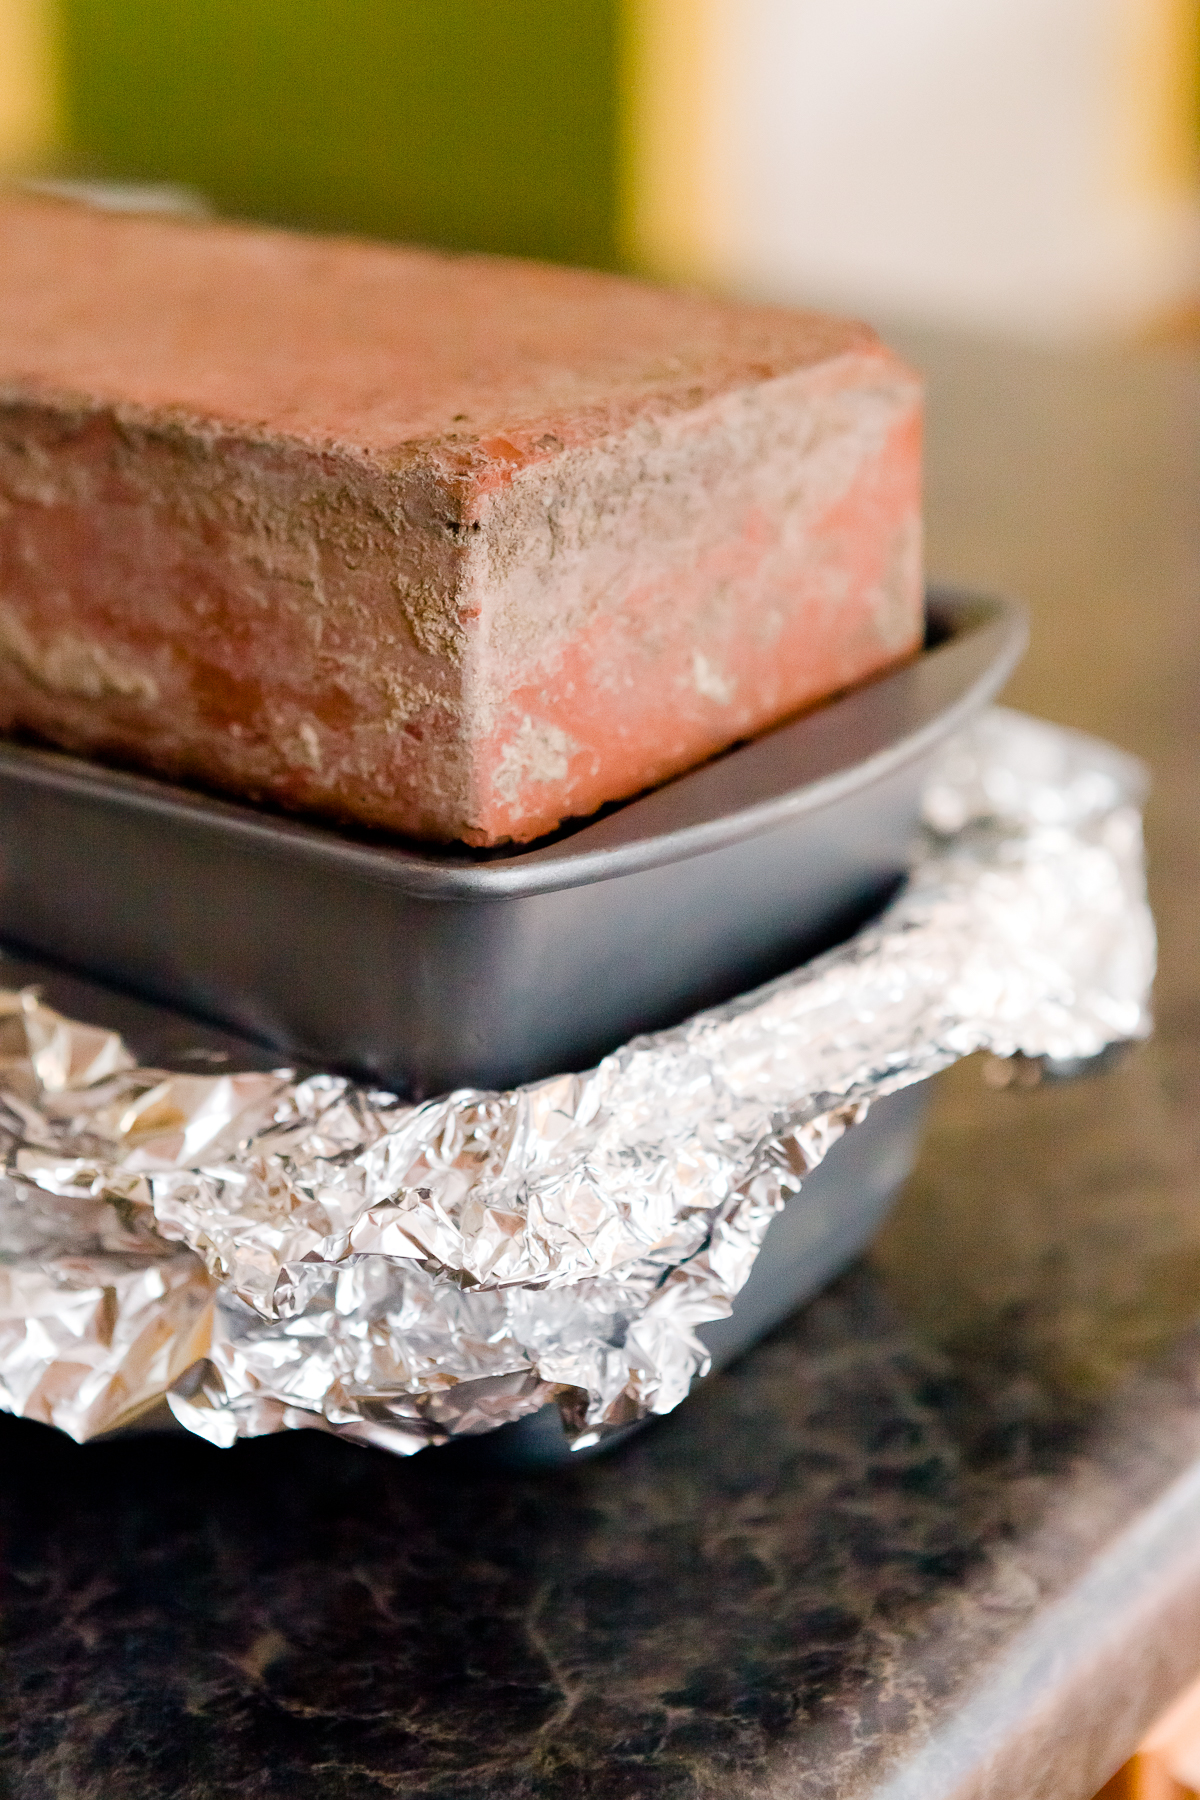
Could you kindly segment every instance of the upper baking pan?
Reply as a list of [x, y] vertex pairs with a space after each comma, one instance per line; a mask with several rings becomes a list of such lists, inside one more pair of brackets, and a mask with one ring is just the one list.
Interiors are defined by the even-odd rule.
[[938, 589], [930, 593], [928, 646], [911, 662], [643, 796], [531, 848], [482, 855], [333, 830], [19, 743], [0, 743], [0, 934], [8, 943], [223, 1023], [290, 1056], [346, 1069], [420, 1096], [460, 1085], [502, 1086], [590, 1063], [638, 1031], [664, 1026], [768, 978], [839, 939], [876, 909], [904, 871], [924, 778], [938, 747], [998, 690], [1023, 651], [1024, 614], [1012, 602]]

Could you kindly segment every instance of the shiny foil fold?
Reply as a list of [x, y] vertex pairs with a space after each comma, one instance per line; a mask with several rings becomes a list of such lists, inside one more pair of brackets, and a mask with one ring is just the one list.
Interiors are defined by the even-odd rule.
[[165, 1399], [177, 1420], [215, 1443], [303, 1425], [406, 1452], [518, 1418], [554, 1400], [577, 1447], [646, 1414], [670, 1411], [709, 1364], [696, 1326], [728, 1314], [775, 1213], [871, 1102], [979, 1049], [1072, 1065], [1146, 1032], [1155, 940], [1146, 901], [1140, 827], [1141, 766], [1105, 744], [996, 708], [947, 748], [924, 796], [924, 826], [907, 883], [882, 915], [847, 943], [751, 994], [621, 1048], [593, 1069], [496, 1094], [464, 1090], [415, 1106], [333, 1076], [274, 1073], [178, 1074], [139, 1067], [118, 1036], [57, 1015], [32, 992], [0, 992], [0, 1405], [86, 1438], [136, 1421]]

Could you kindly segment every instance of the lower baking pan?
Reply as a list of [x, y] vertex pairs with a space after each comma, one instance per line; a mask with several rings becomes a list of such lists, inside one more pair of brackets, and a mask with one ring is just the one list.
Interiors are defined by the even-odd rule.
[[[770, 1225], [757, 1259], [727, 1318], [697, 1327], [712, 1355], [712, 1373], [725, 1366], [828, 1282], [869, 1244], [910, 1171], [918, 1146], [929, 1084], [922, 1082], [875, 1103], [865, 1119], [836, 1143]], [[64, 1014], [121, 1033], [142, 1065], [193, 1071], [227, 1063], [234, 1068], [264, 1067], [270, 1060], [258, 1048], [229, 1033], [8, 952], [0, 958], [0, 988], [38, 987], [46, 1002]], [[547, 1406], [531, 1416], [477, 1438], [456, 1440], [452, 1455], [518, 1467], [553, 1466], [573, 1459], [557, 1407]], [[179, 1430], [164, 1405], [137, 1428]], [[604, 1438], [594, 1449], [607, 1451], [650, 1420]]]
[[996, 692], [1022, 651], [1025, 631], [1021, 610], [1004, 601], [938, 590], [929, 595], [930, 640], [915, 660], [645, 795], [533, 847], [501, 854], [439, 849], [322, 827], [20, 743], [0, 743], [0, 938], [14, 946], [221, 1023], [287, 1056], [355, 1073], [417, 1098], [461, 1085], [500, 1087], [591, 1064], [620, 1043], [754, 986], [842, 938], [879, 907], [905, 870], [923, 780], [941, 744]]
[[[927, 1104], [929, 1083], [919, 1083], [875, 1103], [865, 1119], [833, 1146], [769, 1226], [757, 1259], [727, 1318], [698, 1326], [696, 1333], [712, 1354], [711, 1375], [721, 1370], [827, 1284], [867, 1247], [894, 1203], [915, 1161]], [[463, 1441], [463, 1453], [518, 1467], [554, 1466], [574, 1459], [557, 1408], [548, 1405], [530, 1417], [502, 1426], [482, 1439]], [[599, 1442], [594, 1448], [605, 1452], [652, 1421], [644, 1420]]]

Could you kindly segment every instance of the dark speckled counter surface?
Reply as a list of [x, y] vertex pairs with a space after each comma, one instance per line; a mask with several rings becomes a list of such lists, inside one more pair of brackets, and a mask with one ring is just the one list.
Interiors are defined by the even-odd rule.
[[924, 1158], [872, 1257], [674, 1415], [608, 1458], [542, 1478], [502, 1476], [452, 1452], [404, 1463], [306, 1435], [220, 1450], [159, 1436], [79, 1449], [39, 1427], [0, 1420], [0, 1793], [26, 1800], [512, 1800], [527, 1796], [591, 1799], [1088, 1800], [1200, 1660], [1200, 356], [1186, 342], [1076, 357], [929, 340], [903, 344], [931, 375], [930, 564], [938, 574], [1022, 592], [1034, 606], [1035, 644], [1010, 700], [1107, 735], [1150, 758], [1157, 782], [1148, 824], [1163, 957], [1157, 1038], [1108, 1072], [1076, 1085], [993, 1089], [975, 1061], [940, 1079]]

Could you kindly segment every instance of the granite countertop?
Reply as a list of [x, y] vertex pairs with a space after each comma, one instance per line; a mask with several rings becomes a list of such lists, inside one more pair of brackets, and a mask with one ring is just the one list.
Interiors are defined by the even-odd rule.
[[1087, 1800], [1200, 1662], [1200, 839], [1200, 356], [1185, 342], [1114, 353], [1048, 355], [931, 339], [903, 345], [931, 374], [930, 563], [939, 574], [1022, 591], [1034, 604], [1035, 644], [1011, 701], [1102, 733], [1150, 758], [1157, 779], [1148, 826], [1163, 957], [1155, 1040], [1076, 1085], [992, 1087], [978, 1060], [940, 1077], [923, 1160], [872, 1256], [674, 1415], [609, 1456], [543, 1477], [503, 1475], [454, 1450], [402, 1462], [305, 1434], [216, 1451], [192, 1440], [152, 1437], [78, 1448], [35, 1425], [0, 1420], [0, 1793], [26, 1800], [408, 1800], [738, 1800], [950, 1800]]

